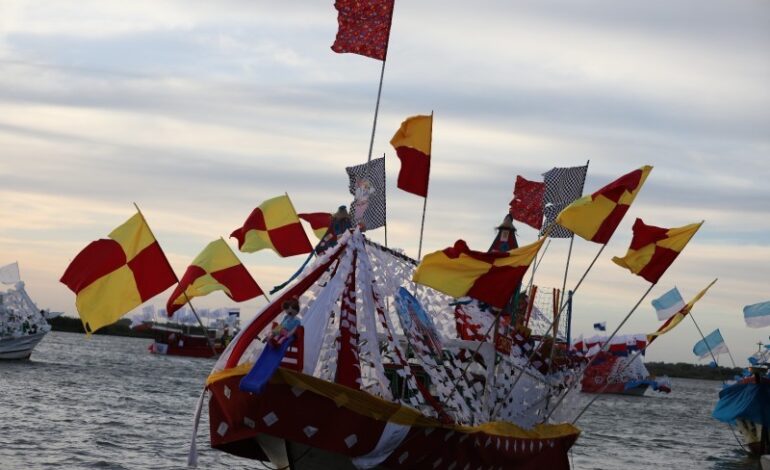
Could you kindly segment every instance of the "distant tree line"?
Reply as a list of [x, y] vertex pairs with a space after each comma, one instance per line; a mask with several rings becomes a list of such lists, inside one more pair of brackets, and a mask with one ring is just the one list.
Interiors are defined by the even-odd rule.
[[[125, 336], [133, 337], [152, 338], [154, 334], [149, 330], [140, 331], [132, 330], [130, 326], [131, 321], [127, 319], [122, 319], [111, 325], [102, 328], [93, 334], [100, 335]], [[60, 331], [76, 333], [85, 333], [83, 325], [80, 319], [71, 317], [60, 316], [48, 321], [54, 331]]]
[[645, 365], [652, 376], [664, 376], [686, 378], [714, 380], [723, 380], [732, 379], [735, 375], [739, 375], [743, 372], [741, 368], [722, 367], [721, 366], [713, 367], [706, 365], [685, 363], [681, 362], [675, 363], [653, 362], [645, 362]]

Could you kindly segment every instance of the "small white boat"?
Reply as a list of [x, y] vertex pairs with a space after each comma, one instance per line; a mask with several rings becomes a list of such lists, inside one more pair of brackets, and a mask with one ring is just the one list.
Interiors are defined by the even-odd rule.
[[16, 263], [0, 267], [0, 283], [14, 286], [5, 290], [0, 290], [0, 360], [8, 359], [13, 360], [25, 359], [29, 358], [34, 348], [51, 329], [46, 320], [46, 312], [38, 309], [25, 290], [24, 283], [20, 280]]
[[48, 333], [45, 331], [40, 333], [30, 334], [16, 338], [12, 337], [8, 337], [0, 338], [0, 360], [17, 360], [29, 358], [34, 348], [43, 338]]

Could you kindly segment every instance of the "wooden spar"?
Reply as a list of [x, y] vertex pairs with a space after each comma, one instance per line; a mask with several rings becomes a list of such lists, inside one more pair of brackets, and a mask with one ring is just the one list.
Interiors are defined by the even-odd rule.
[[[425, 222], [426, 210], [430, 178], [430, 174], [428, 174], [428, 181], [426, 185], [426, 194], [424, 198], [424, 202], [423, 206], [421, 224], [420, 235], [418, 247], [418, 253], [417, 260], [420, 262]], [[432, 136], [433, 120], [434, 112], [432, 109], [431, 114], [431, 130], [430, 135], [431, 145], [431, 149], [429, 158], [432, 158]]]
[[[186, 290], [183, 292], [186, 302], [190, 307], [198, 323], [202, 329], [202, 332], [208, 343], [211, 349], [214, 356], [218, 355], [217, 354], [215, 346], [213, 342], [209, 336], [206, 328], [203, 324], [201, 319], [197, 313], [194, 307], [186, 293]], [[153, 238], [157, 241], [157, 239], [151, 229], [145, 218], [138, 205], [134, 202], [133, 204], [140, 215], [146, 226]], [[179, 279], [174, 271], [174, 276], [179, 284]]]

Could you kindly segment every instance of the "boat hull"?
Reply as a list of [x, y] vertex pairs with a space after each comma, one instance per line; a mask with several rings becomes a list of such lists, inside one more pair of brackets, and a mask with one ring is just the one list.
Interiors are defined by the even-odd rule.
[[16, 338], [4, 338], [0, 339], [0, 360], [23, 360], [28, 359], [31, 355], [33, 350], [48, 332], [44, 332], [31, 335], [27, 335]]
[[[532, 430], [524, 430], [509, 423], [493, 422], [474, 427], [444, 425], [411, 409], [374, 397], [369, 394], [280, 368], [262, 394], [256, 395], [240, 391], [238, 387], [244, 373], [234, 374], [209, 383], [208, 388], [212, 395], [209, 405], [212, 447], [240, 456], [264, 461], [268, 460], [266, 451], [258, 444], [257, 436], [267, 435], [286, 441], [289, 457], [303, 454], [307, 448], [312, 458], [292, 459], [291, 469], [332, 468], [352, 468], [352, 459], [374, 459], [378, 468], [397, 469], [432, 468], [508, 468], [561, 470], [569, 468], [568, 451], [579, 435], [580, 430], [568, 424], [539, 426]], [[390, 442], [386, 452], [382, 453], [381, 444], [392, 438], [394, 428], [402, 433]]]
[[625, 383], [612, 383], [605, 387], [589, 387], [583, 386], [581, 391], [585, 393], [592, 393], [615, 394], [633, 396], [643, 396], [648, 388], [648, 384], [643, 384], [626, 389]]

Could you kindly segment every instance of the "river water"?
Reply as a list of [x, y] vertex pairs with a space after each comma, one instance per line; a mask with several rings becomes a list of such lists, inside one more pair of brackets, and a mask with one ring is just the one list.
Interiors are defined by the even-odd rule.
[[[0, 469], [62, 468], [67, 469], [173, 469], [186, 467], [193, 410], [204, 381], [214, 361], [151, 355], [147, 350], [150, 339], [97, 336], [88, 339], [78, 334], [53, 332], [36, 348], [30, 361], [0, 363]], [[673, 379], [673, 393], [667, 396], [626, 397], [609, 395], [601, 397], [579, 423], [583, 432], [572, 452], [573, 468], [578, 470], [599, 469], [758, 469], [758, 462], [744, 456], [728, 427], [709, 418], [721, 383], [712, 381]], [[209, 449], [207, 414], [204, 409], [198, 440], [199, 468], [262, 468], [258, 463]]]

